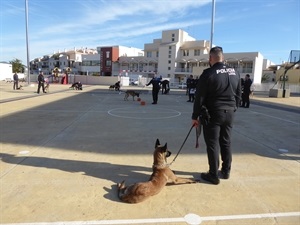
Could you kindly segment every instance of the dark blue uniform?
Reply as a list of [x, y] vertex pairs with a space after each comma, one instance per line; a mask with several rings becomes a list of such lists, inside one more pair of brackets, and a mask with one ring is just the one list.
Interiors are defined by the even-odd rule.
[[231, 146], [231, 131], [233, 122], [234, 114], [239, 105], [241, 96], [241, 92], [240, 77], [237, 71], [232, 68], [227, 68], [225, 64], [219, 62], [214, 64], [211, 68], [204, 70], [198, 81], [197, 85], [192, 117], [195, 120], [199, 118], [202, 106], [206, 106], [210, 115], [210, 119], [207, 123], [203, 123], [203, 131], [206, 144], [209, 164], [209, 173], [217, 178], [219, 166], [219, 145], [221, 152], [221, 157], [223, 162], [221, 170], [225, 173], [230, 173], [232, 159]]
[[45, 92], [44, 81], [45, 83], [44, 77], [42, 73], [41, 72], [38, 76], [38, 87], [37, 92], [39, 95], [40, 89], [42, 86], [43, 93], [47, 93]]
[[152, 85], [152, 91], [153, 103], [151, 104], [157, 104], [158, 98], [158, 94], [160, 89], [161, 79], [159, 78], [154, 77], [154, 79], [153, 77], [147, 85], [148, 87], [151, 83]]

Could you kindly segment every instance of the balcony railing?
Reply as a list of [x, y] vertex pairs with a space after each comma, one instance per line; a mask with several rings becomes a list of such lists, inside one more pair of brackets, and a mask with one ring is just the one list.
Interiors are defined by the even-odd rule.
[[193, 71], [193, 69], [191, 68], [176, 68], [175, 71], [176, 72], [188, 73], [192, 73]]

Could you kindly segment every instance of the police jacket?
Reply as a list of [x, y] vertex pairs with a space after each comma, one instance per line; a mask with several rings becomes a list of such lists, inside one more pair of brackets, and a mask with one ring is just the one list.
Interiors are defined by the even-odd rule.
[[151, 83], [153, 87], [153, 89], [159, 90], [160, 88], [161, 80], [158, 78], [152, 78], [148, 84], [147, 85], [148, 87]]
[[39, 74], [38, 77], [38, 81], [40, 82], [44, 82], [44, 76], [41, 74]]
[[249, 95], [251, 91], [251, 87], [252, 83], [251, 79], [247, 79], [249, 80], [245, 80], [244, 85], [244, 90], [243, 88], [244, 93]]
[[18, 75], [15, 73], [13, 76], [13, 80], [16, 81], [18, 81]]
[[240, 77], [238, 72], [233, 68], [229, 68], [223, 62], [219, 62], [214, 64], [211, 68], [204, 70], [197, 83], [192, 119], [198, 119], [202, 105], [206, 106], [208, 111], [223, 110], [235, 110], [239, 105], [240, 100], [241, 96], [241, 90]]

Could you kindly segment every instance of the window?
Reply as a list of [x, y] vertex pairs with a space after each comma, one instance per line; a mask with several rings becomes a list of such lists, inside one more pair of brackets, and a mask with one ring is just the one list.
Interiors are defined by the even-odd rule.
[[82, 66], [100, 66], [100, 60], [89, 60], [87, 61], [82, 61]]
[[171, 55], [169, 55], [168, 58], [171, 58]]
[[229, 62], [227, 63], [229, 67], [238, 68], [238, 63], [236, 62]]
[[189, 56], [189, 50], [183, 50], [183, 56]]
[[168, 60], [168, 64], [171, 64], [171, 60]]
[[91, 61], [83, 61], [82, 64], [82, 66], [90, 66], [91, 65]]
[[242, 67], [242, 73], [252, 73], [253, 67], [253, 63], [251, 62], [244, 62], [241, 67]]
[[194, 56], [200, 56], [200, 49], [195, 49], [194, 52]]
[[91, 66], [99, 66], [100, 64], [100, 60], [95, 60], [91, 61]]
[[173, 32], [172, 37], [172, 42], [175, 41], [175, 34]]
[[168, 70], [171, 70], [171, 67], [168, 67]]
[[111, 66], [111, 60], [107, 60], [106, 62], [106, 66], [109, 67]]
[[151, 58], [152, 56], [152, 52], [147, 52], [147, 58]]
[[109, 58], [110, 56], [110, 52], [108, 51], [106, 51], [106, 58]]
[[159, 57], [159, 51], [156, 52], [156, 57]]
[[172, 48], [172, 46], [169, 46], [169, 50], [173, 49]]

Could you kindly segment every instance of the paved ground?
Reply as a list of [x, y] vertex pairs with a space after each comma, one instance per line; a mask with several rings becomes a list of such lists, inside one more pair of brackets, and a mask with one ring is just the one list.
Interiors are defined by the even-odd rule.
[[[147, 103], [144, 107], [137, 101], [123, 101], [123, 94], [108, 90], [108, 86], [85, 86], [83, 91], [70, 90], [67, 85], [51, 85], [50, 93], [37, 95], [35, 86], [26, 86], [23, 90], [13, 91], [11, 84], [0, 82], [1, 141], [0, 166], [1, 170], [0, 179], [0, 224], [20, 223], [25, 224], [155, 224], [200, 224], [199, 217], [204, 225], [254, 224], [283, 225], [300, 224], [300, 194], [299, 189], [300, 163], [300, 134], [300, 96], [285, 98], [269, 98], [267, 93], [255, 93], [249, 110], [242, 108], [237, 111], [233, 135], [233, 168], [230, 180], [223, 180], [217, 186], [202, 182], [194, 184], [165, 187], [162, 192], [143, 203], [131, 205], [120, 202], [117, 196], [116, 183], [125, 179], [128, 184], [147, 180], [151, 174], [152, 154], [157, 137], [163, 143], [167, 142], [169, 149], [173, 152], [170, 161], [174, 158], [190, 128], [192, 104], [188, 102], [184, 91], [174, 90], [168, 95], [159, 95], [159, 105], [151, 105], [151, 96], [146, 88], [141, 88], [141, 99]], [[195, 134], [193, 130], [179, 156], [171, 167], [179, 176], [199, 178], [199, 173], [208, 170], [204, 141], [200, 139], [200, 148], [195, 149]]]

